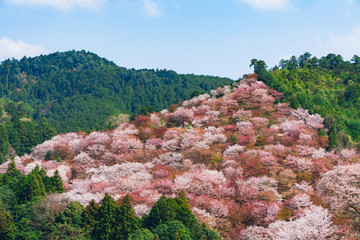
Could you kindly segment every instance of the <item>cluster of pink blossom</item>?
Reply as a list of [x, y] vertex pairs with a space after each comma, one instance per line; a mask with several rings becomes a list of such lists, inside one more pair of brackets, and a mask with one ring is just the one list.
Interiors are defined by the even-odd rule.
[[318, 206], [311, 205], [309, 208], [304, 211], [300, 217], [290, 222], [278, 221], [274, 223], [270, 224], [269, 229], [274, 240], [279, 240], [286, 239], [290, 240], [305, 239], [314, 239], [321, 240], [332, 239], [337, 229], [332, 223], [331, 216], [328, 212], [328, 210]]
[[339, 166], [335, 166], [332, 170], [325, 173], [322, 177], [317, 186], [317, 189], [322, 196], [325, 202], [330, 208], [334, 210], [341, 211], [348, 210], [352, 212], [356, 211], [359, 207], [360, 199], [360, 187], [359, 183], [360, 175], [360, 164], [351, 164], [353, 165]]

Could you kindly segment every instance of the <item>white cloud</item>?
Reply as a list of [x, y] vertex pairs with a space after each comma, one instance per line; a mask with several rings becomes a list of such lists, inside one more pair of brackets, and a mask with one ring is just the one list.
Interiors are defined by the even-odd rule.
[[238, 2], [242, 2], [248, 4], [250, 4], [254, 9], [265, 10], [270, 10], [281, 11], [286, 9], [291, 6], [290, 1], [291, 0], [237, 0]]
[[359, 54], [360, 52], [360, 26], [358, 26], [353, 29], [353, 31], [347, 34], [333, 34], [335, 33], [328, 34], [328, 36], [325, 40], [323, 37], [319, 39], [321, 44], [327, 49], [323, 49], [329, 52], [342, 54], [341, 55], [346, 58], [350, 58], [355, 54]]
[[94, 10], [98, 10], [105, 4], [107, 0], [6, 0], [9, 2], [13, 4], [24, 5], [36, 5], [40, 6], [51, 7], [61, 10], [68, 10], [72, 8], [77, 7], [89, 9]]
[[46, 53], [48, 52], [42, 47], [37, 45], [32, 45], [28, 44], [23, 41], [17, 41], [19, 42], [14, 41], [7, 37], [4, 37], [0, 38], [0, 60], [4, 60], [8, 58], [15, 58], [19, 59], [23, 57], [24, 56], [35, 56]]
[[154, 17], [159, 17], [162, 13], [159, 7], [157, 2], [150, 0], [141, 0], [142, 6], [142, 10], [145, 15], [149, 17], [156, 18]]

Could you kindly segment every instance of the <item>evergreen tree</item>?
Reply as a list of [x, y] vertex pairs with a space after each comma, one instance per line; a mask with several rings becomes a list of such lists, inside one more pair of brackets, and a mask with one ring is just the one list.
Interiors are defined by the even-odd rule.
[[8, 134], [6, 129], [4, 125], [2, 124], [0, 124], [0, 154], [2, 155], [0, 160], [0, 164], [2, 164], [4, 161], [4, 156], [8, 154], [9, 143]]
[[51, 192], [55, 191], [54, 190], [54, 188], [52, 178], [48, 177], [46, 172], [42, 167], [39, 172], [39, 174], [44, 184], [46, 193]]
[[15, 223], [13, 218], [11, 214], [5, 210], [5, 209], [2, 202], [0, 200], [0, 240], [8, 240], [15, 239], [16, 229]]
[[91, 235], [94, 239], [103, 240], [111, 240], [116, 239], [116, 231], [118, 227], [117, 217], [119, 213], [119, 207], [118, 207], [116, 202], [110, 195], [106, 194], [105, 193], [105, 197], [102, 199], [102, 203], [99, 209], [98, 218], [98, 220], [94, 227], [94, 229]]
[[140, 228], [142, 229], [139, 229], [130, 234], [128, 240], [154, 240], [156, 239], [154, 234], [149, 230], [144, 228]]
[[145, 227], [151, 229], [161, 224], [163, 224], [167, 222], [168, 221], [176, 220], [176, 218], [177, 202], [172, 198], [168, 198], [164, 196], [162, 196], [154, 205], [150, 211], [149, 215], [145, 218], [144, 223]]
[[52, 190], [56, 192], [61, 193], [65, 192], [65, 190], [63, 186], [63, 182], [61, 177], [58, 171], [59, 170], [56, 170], [53, 177], [51, 177], [52, 186]]
[[138, 229], [140, 225], [140, 221], [139, 217], [137, 217], [133, 209], [131, 202], [130, 196], [126, 195], [123, 199], [121, 204], [119, 208], [118, 222], [119, 226], [116, 234], [117, 234], [116, 238], [120, 240], [121, 239], [127, 239], [129, 235], [129, 234]]
[[63, 213], [66, 223], [70, 224], [76, 227], [80, 227], [81, 225], [81, 216], [82, 216], [85, 209], [83, 205], [80, 202], [76, 201], [71, 201], [66, 207]]
[[6, 180], [7, 181], [11, 179], [19, 178], [21, 175], [21, 173], [17, 168], [14, 160], [10, 160], [12, 161], [9, 163], [7, 172], [4, 175], [4, 177]]
[[97, 221], [98, 217], [99, 208], [99, 204], [92, 200], [89, 204], [85, 209], [82, 215], [82, 225], [88, 232], [92, 232]]
[[176, 221], [171, 221], [165, 224], [158, 225], [152, 232], [158, 236], [160, 240], [186, 240], [201, 239], [199, 238], [192, 238], [189, 230], [182, 222], [175, 220]]
[[50, 125], [50, 124], [46, 118], [44, 117], [39, 121], [38, 125], [38, 129], [37, 133], [38, 133], [39, 142], [43, 142], [50, 139], [57, 134], [56, 129]]
[[27, 192], [27, 197], [26, 195], [27, 200], [31, 200], [37, 197], [44, 196], [45, 196], [45, 186], [42, 180], [40, 175], [34, 171], [33, 171], [28, 175], [27, 179], [27, 183], [28, 187]]

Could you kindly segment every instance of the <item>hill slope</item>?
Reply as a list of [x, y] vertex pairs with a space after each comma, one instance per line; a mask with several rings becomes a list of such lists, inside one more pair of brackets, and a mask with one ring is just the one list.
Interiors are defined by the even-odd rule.
[[[15, 159], [18, 169], [27, 174], [38, 164], [51, 176], [57, 169], [62, 177], [66, 192], [48, 197], [46, 203], [52, 202], [50, 213], [62, 211], [67, 201], [78, 201], [86, 205], [93, 199], [98, 203], [107, 192], [117, 200], [129, 193], [133, 200], [136, 213], [146, 219], [149, 210], [162, 195], [173, 198], [181, 189], [186, 193], [197, 219], [217, 229], [225, 239], [339, 239], [351, 233], [351, 227], [357, 228], [360, 193], [358, 182], [360, 175], [359, 155], [352, 148], [337, 152], [324, 150], [328, 145], [328, 137], [318, 133], [324, 132], [323, 119], [319, 114], [310, 115], [305, 109], [292, 110], [286, 103], [278, 103], [283, 95], [259, 81], [252, 75], [238, 83], [211, 91], [212, 96], [205, 94], [183, 102], [181, 106], [145, 116], [139, 116], [132, 123], [122, 125], [111, 131], [103, 132], [61, 134], [37, 146], [31, 154]], [[30, 221], [33, 231], [41, 231], [45, 217], [35, 208], [36, 219]], [[61, 225], [51, 222], [45, 225], [53, 231], [61, 231]], [[5, 203], [11, 203], [14, 194], [1, 197]], [[5, 172], [9, 163], [0, 166], [0, 172]], [[55, 156], [63, 162], [51, 160]], [[18, 220], [23, 215], [17, 213]]]
[[6, 60], [0, 66], [0, 96], [9, 98], [14, 101], [23, 101], [31, 105], [34, 109], [33, 118], [38, 120], [45, 116], [51, 124], [60, 132], [94, 129], [99, 125], [103, 126], [109, 116], [121, 113], [136, 113], [144, 106], [154, 106], [156, 110], [160, 110], [178, 102], [189, 98], [193, 92], [205, 92], [222, 85], [231, 83], [230, 79], [206, 76], [186, 75], [177, 74], [173, 71], [163, 70], [138, 70], [121, 68], [111, 62], [92, 53], [83, 51], [71, 51], [30, 58], [24, 58], [19, 61], [15, 60]]
[[356, 54], [351, 61], [344, 61], [340, 55], [330, 54], [319, 59], [313, 57], [308, 52], [296, 58], [295, 55], [288, 60], [281, 60], [278, 66], [268, 70], [264, 61], [253, 59], [252, 64], [255, 68], [255, 72], [259, 75], [259, 79], [275, 89], [284, 93], [284, 100], [290, 103], [293, 108], [304, 107], [312, 112], [321, 114], [325, 119], [324, 123], [329, 132], [330, 147], [341, 149], [347, 147], [355, 147], [360, 150], [360, 62], [360, 58]]

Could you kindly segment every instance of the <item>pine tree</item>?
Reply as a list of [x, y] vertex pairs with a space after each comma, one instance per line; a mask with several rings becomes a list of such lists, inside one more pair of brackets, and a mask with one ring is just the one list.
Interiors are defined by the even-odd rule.
[[118, 222], [119, 226], [116, 235], [116, 239], [127, 239], [129, 236], [129, 234], [138, 229], [140, 225], [140, 220], [138, 216], [137, 217], [135, 213], [132, 206], [130, 196], [126, 195], [123, 199], [121, 204], [119, 208]]
[[28, 183], [27, 196], [27, 200], [31, 200], [37, 197], [44, 196], [45, 196], [45, 187], [40, 175], [35, 173], [33, 170], [28, 176], [28, 180], [27, 178]]
[[[0, 124], [0, 153], [2, 156], [2, 157], [8, 154], [9, 143], [8, 134], [6, 129], [3, 124]], [[0, 160], [0, 164], [2, 164], [4, 162]]]
[[89, 202], [89, 204], [85, 209], [82, 215], [82, 226], [87, 229], [88, 232], [90, 232], [93, 230], [98, 218], [99, 206], [100, 205], [93, 200]]
[[40, 175], [45, 187], [45, 191], [46, 193], [51, 192], [55, 191], [54, 190], [52, 178], [48, 177], [46, 172], [42, 167], [39, 172], [39, 176]]
[[48, 140], [57, 134], [56, 129], [50, 125], [50, 124], [46, 118], [44, 117], [39, 121], [38, 126], [38, 138], [40, 142], [42, 142], [46, 140]]
[[16, 228], [14, 220], [11, 214], [5, 210], [5, 209], [1, 201], [0, 202], [0, 240], [10, 240], [15, 238], [16, 230]]
[[21, 173], [17, 168], [14, 160], [13, 160], [9, 163], [7, 172], [4, 175], [4, 176], [7, 181], [11, 179], [17, 178], [22, 175], [21, 174]]
[[99, 209], [98, 218], [99, 219], [95, 225], [94, 229], [92, 233], [92, 237], [95, 239], [102, 240], [111, 240], [115, 239], [116, 231], [118, 225], [117, 218], [117, 217], [119, 213], [119, 207], [118, 207], [116, 202], [110, 195], [106, 194], [105, 195], [105, 196], [102, 200], [102, 204]]
[[58, 171], [59, 170], [56, 170], [53, 177], [51, 177], [52, 186], [52, 190], [56, 192], [61, 193], [65, 192], [65, 190], [63, 186], [63, 182], [61, 177]]

